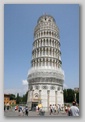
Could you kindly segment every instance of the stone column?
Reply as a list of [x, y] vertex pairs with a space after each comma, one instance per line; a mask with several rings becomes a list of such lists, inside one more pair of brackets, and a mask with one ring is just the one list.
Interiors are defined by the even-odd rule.
[[40, 56], [40, 47], [39, 49], [39, 58]]
[[40, 105], [41, 103], [41, 90], [39, 90], [39, 95]]
[[46, 57], [46, 47], [44, 51], [45, 51], [45, 54], [44, 54]]
[[55, 103], [57, 106], [57, 91], [55, 91]]
[[46, 66], [46, 59], [45, 57], [45, 62], [44, 66]]
[[32, 90], [32, 102], [33, 100], [34, 90]]
[[28, 92], [27, 103], [29, 102], [29, 89]]
[[56, 70], [56, 58], [55, 60], [55, 66], [54, 66]]
[[41, 47], [42, 45], [42, 38], [41, 40]]
[[47, 90], [47, 108], [48, 106], [47, 110], [49, 111], [49, 98], [50, 90]]
[[43, 55], [43, 47], [42, 49], [42, 57]]
[[30, 96], [30, 91], [29, 89], [28, 100], [29, 101], [31, 101]]
[[53, 68], [53, 58], [52, 61], [52, 65], [51, 65]]

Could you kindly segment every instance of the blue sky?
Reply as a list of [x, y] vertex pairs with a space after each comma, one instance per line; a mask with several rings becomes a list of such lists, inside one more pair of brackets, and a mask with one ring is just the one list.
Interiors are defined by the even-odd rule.
[[59, 27], [60, 33], [60, 40], [61, 46], [60, 48], [62, 53], [61, 57], [62, 61], [62, 67], [65, 73], [65, 79], [64, 83], [66, 87], [70, 88], [79, 87], [79, 5], [77, 4], [5, 4], [4, 7], [4, 87], [5, 93], [10, 91], [11, 92], [15, 93], [17, 92], [24, 93], [27, 89], [26, 81], [27, 77], [28, 70], [29, 70], [31, 66], [32, 48], [32, 44], [34, 40], [33, 37], [34, 29], [37, 23], [38, 18], [42, 15], [46, 13], [51, 15], [55, 18], [57, 26]]

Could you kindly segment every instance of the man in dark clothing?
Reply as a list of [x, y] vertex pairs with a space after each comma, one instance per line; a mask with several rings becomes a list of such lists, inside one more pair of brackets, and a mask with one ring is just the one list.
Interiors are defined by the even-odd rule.
[[26, 106], [25, 111], [26, 115], [28, 116], [29, 111], [28, 106]]

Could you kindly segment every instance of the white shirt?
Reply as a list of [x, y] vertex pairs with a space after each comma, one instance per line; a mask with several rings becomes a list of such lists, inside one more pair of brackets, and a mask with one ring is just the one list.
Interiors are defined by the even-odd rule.
[[70, 109], [71, 115], [74, 116], [79, 116], [79, 108], [76, 106], [71, 106]]

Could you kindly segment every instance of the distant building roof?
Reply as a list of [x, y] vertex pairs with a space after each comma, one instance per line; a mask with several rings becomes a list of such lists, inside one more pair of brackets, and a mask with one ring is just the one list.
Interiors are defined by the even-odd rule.
[[75, 86], [74, 91], [79, 91], [79, 89], [80, 88], [76, 87]]

